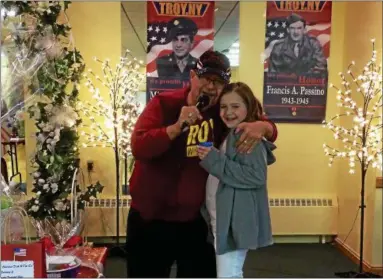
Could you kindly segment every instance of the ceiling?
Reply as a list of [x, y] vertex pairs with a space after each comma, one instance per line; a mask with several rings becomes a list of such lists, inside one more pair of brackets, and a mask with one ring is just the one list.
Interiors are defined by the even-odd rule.
[[[129, 49], [136, 58], [140, 60], [146, 61], [146, 32], [147, 28], [146, 1], [134, 2], [129, 1], [125, 2], [121, 2], [122, 40], [122, 51]], [[227, 50], [239, 37], [239, 5], [237, 1], [215, 1], [215, 28], [216, 34], [214, 40], [214, 49], [220, 51]]]

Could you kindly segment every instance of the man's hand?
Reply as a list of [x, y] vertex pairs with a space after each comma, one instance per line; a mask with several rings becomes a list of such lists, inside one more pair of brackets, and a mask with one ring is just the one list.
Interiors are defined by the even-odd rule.
[[198, 119], [202, 119], [202, 117], [199, 111], [196, 106], [184, 106], [183, 108], [182, 106], [181, 112], [179, 118], [177, 122], [181, 128], [182, 127], [183, 123], [188, 123], [188, 125], [191, 125], [195, 123]]
[[183, 123], [188, 123], [188, 125], [190, 125], [194, 124], [197, 120], [198, 119], [202, 119], [202, 117], [200, 113], [196, 107], [194, 106], [183, 106], [181, 110], [179, 118], [176, 123], [167, 127], [166, 130], [169, 137], [172, 141], [174, 139], [182, 133], [182, 129]]
[[237, 151], [241, 153], [251, 153], [254, 147], [269, 131], [268, 127], [270, 124], [266, 122], [262, 121], [257, 121], [255, 122], [245, 122], [241, 123], [237, 126], [236, 133], [243, 131], [237, 143], [236, 142]]
[[207, 155], [213, 147], [209, 147], [201, 146], [199, 145], [197, 148], [197, 154], [200, 159], [203, 160]]

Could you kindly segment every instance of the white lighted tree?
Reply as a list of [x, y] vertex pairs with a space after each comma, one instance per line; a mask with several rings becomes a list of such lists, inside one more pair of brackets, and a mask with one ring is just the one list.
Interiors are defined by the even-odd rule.
[[[382, 107], [382, 82], [381, 63], [378, 67], [377, 58], [377, 52], [375, 49], [374, 40], [372, 40], [372, 57], [364, 67], [359, 75], [355, 74], [354, 69], [355, 64], [353, 61], [349, 66], [346, 74], [339, 73], [341, 80], [342, 87], [329, 85], [337, 90], [338, 107], [339, 105], [343, 112], [332, 118], [328, 122], [324, 121], [324, 126], [331, 130], [334, 134], [335, 139], [342, 141], [341, 148], [333, 148], [326, 144], [323, 145], [325, 153], [329, 158], [329, 165], [332, 165], [334, 158], [346, 158], [349, 162], [349, 172], [354, 175], [356, 167], [360, 167], [361, 179], [361, 206], [360, 257], [359, 272], [363, 273], [363, 244], [364, 222], [365, 196], [365, 185], [366, 175], [369, 167], [382, 169], [382, 117], [381, 113]], [[341, 123], [347, 126], [340, 125], [340, 118], [352, 118]]]
[[[121, 58], [115, 69], [112, 69], [109, 59], [102, 61], [96, 58], [93, 59], [102, 64], [102, 68], [103, 78], [101, 78], [90, 69], [88, 74], [83, 74], [86, 80], [85, 84], [92, 94], [92, 101], [79, 102], [79, 110], [84, 116], [90, 120], [90, 125], [80, 124], [83, 147], [112, 147], [115, 151], [118, 159], [131, 155], [130, 142], [130, 138], [141, 109], [140, 104], [137, 99], [137, 94], [140, 84], [143, 82], [144, 76], [139, 70], [142, 65], [142, 61], [137, 61], [127, 49], [125, 56]], [[95, 86], [94, 80], [97, 80], [108, 92], [107, 98], [103, 97], [99, 88]]]
[[[80, 141], [83, 141], [83, 147], [108, 147], [113, 148], [115, 157], [116, 176], [117, 222], [117, 245], [119, 237], [119, 202], [120, 180], [120, 160], [125, 158], [125, 163], [131, 154], [130, 141], [134, 126], [141, 110], [140, 104], [137, 99], [137, 93], [139, 89], [139, 85], [143, 82], [145, 76], [139, 71], [143, 61], [138, 61], [127, 50], [114, 69], [111, 67], [109, 59], [102, 61], [96, 58], [93, 59], [102, 65], [102, 78], [95, 74], [92, 70], [88, 70], [89, 74], [83, 74], [86, 80], [85, 84], [92, 94], [91, 101], [80, 102], [79, 106], [79, 110], [83, 117], [89, 119], [90, 124], [81, 124]], [[97, 80], [107, 91], [106, 97], [103, 97], [101, 91], [95, 84]]]

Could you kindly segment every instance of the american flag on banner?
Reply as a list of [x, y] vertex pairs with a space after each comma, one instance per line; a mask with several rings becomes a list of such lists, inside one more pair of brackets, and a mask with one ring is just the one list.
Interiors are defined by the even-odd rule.
[[[167, 22], [154, 22], [149, 24], [148, 23], [147, 36], [147, 75], [151, 77], [158, 77], [156, 66], [156, 59], [159, 57], [170, 54], [172, 51], [172, 43], [168, 39], [168, 35]], [[208, 50], [213, 48], [214, 42], [214, 29], [199, 29], [194, 39], [194, 43], [192, 51], [189, 53], [194, 57], [199, 58], [202, 54]]]
[[24, 248], [14, 248], [14, 256], [26, 256], [26, 249]]
[[[264, 69], [266, 70], [268, 69], [268, 59], [271, 53], [273, 47], [275, 43], [286, 38], [288, 34], [286, 30], [287, 26], [286, 18], [280, 19], [274, 19], [266, 21], [266, 39], [265, 37], [266, 44], [264, 53], [262, 58], [265, 63]], [[331, 23], [317, 23], [319, 24], [306, 25], [307, 34], [312, 37], [316, 37], [320, 43], [322, 45], [325, 57], [329, 58], [330, 39]]]

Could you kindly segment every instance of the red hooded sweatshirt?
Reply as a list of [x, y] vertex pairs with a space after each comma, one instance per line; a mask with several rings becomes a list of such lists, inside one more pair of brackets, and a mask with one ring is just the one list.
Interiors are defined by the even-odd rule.
[[[204, 118], [193, 125], [174, 140], [170, 140], [166, 132], [166, 127], [175, 124], [178, 118], [182, 107], [187, 105], [186, 101], [188, 89], [163, 93], [154, 97], [147, 105], [136, 123], [131, 142], [132, 152], [136, 161], [133, 173], [130, 179], [130, 191], [132, 198], [132, 207], [140, 212], [143, 218], [151, 220], [180, 221], [186, 221], [194, 219], [199, 213], [205, 198], [205, 187], [208, 174], [199, 164], [200, 160], [197, 155], [197, 147], [200, 142], [213, 141], [215, 146], [219, 146], [224, 138], [226, 129], [219, 116], [219, 109], [217, 105], [200, 114]], [[276, 138], [277, 130], [274, 124], [273, 142]]]

